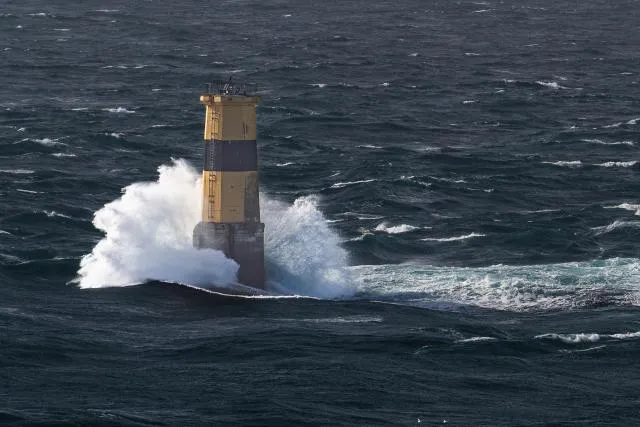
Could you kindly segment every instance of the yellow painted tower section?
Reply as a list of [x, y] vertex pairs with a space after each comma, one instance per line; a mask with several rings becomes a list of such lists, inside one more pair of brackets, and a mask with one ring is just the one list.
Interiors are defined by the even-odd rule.
[[260, 221], [258, 163], [256, 135], [256, 107], [260, 100], [260, 97], [247, 95], [245, 86], [237, 87], [229, 83], [219, 86], [216, 93], [208, 93], [201, 96], [200, 101], [205, 107], [204, 141], [205, 145], [204, 162], [202, 177], [202, 208], [201, 221], [194, 230], [194, 245], [199, 248], [210, 248], [222, 250], [227, 256], [237, 261], [240, 266], [238, 276], [240, 282], [256, 287], [264, 288], [264, 225]]
[[[224, 171], [208, 170], [205, 166], [203, 174], [202, 222], [231, 223], [243, 223], [249, 218], [259, 221], [251, 212], [245, 212], [245, 204], [246, 192], [254, 190], [256, 197], [258, 184], [257, 164], [254, 170], [245, 171]], [[206, 106], [204, 136], [204, 141], [256, 141], [256, 106], [259, 102], [259, 97], [213, 95], [202, 95], [199, 100]], [[237, 156], [244, 155], [237, 152]], [[252, 169], [255, 165], [249, 165]]]

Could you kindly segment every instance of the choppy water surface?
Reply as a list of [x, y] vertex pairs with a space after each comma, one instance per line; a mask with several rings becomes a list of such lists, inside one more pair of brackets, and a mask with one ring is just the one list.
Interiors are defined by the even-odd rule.
[[[305, 5], [288, 1], [165, 4], [116, 2], [51, 3], [6, 1], [0, 9], [0, 341], [0, 424], [7, 425], [556, 425], [637, 425], [640, 334], [640, 225], [639, 134], [640, 4], [636, 1], [511, 1], [351, 2]], [[206, 285], [233, 283], [237, 266], [217, 252], [191, 249], [191, 230], [198, 220], [203, 111], [197, 99], [206, 81], [229, 76], [258, 84], [263, 102], [258, 108], [262, 214], [266, 225], [270, 293], [252, 298], [228, 297], [208, 290]]]

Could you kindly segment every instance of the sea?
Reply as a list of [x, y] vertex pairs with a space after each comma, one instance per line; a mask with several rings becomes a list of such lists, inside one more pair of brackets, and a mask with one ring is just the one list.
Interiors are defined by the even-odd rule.
[[[397, 0], [302, 2], [290, 0], [167, 1], [86, 0], [1, 0], [0, 5], [0, 426], [640, 426], [640, 2], [636, 0]], [[204, 109], [199, 100], [209, 81], [256, 84], [261, 208], [265, 229], [268, 290], [252, 296], [228, 295], [225, 288], [236, 281], [237, 264], [216, 250], [192, 248], [192, 231], [200, 216]]]

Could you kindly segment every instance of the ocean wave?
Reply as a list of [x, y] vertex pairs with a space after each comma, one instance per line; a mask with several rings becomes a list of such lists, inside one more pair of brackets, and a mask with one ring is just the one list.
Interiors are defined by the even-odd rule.
[[463, 179], [448, 178], [444, 177], [429, 176], [429, 178], [430, 178], [437, 181], [453, 183], [465, 183], [468, 182]]
[[620, 127], [623, 123], [621, 122], [617, 122], [612, 124], [603, 126], [604, 129], [616, 128]]
[[622, 209], [632, 211], [634, 211], [636, 216], [640, 216], [640, 204], [623, 203], [618, 205], [612, 206], [604, 206], [605, 209]]
[[376, 220], [381, 219], [384, 217], [383, 216], [372, 214], [365, 213], [351, 212], [342, 212], [344, 213], [339, 213], [335, 215], [338, 216], [354, 217], [359, 220]]
[[590, 343], [596, 342], [600, 340], [600, 335], [596, 333], [589, 333], [567, 334], [563, 334], [549, 333], [535, 336], [534, 339], [542, 339], [559, 340], [563, 342], [572, 344], [589, 342]]
[[610, 142], [606, 142], [602, 140], [598, 139], [582, 139], [583, 142], [593, 143], [603, 145], [609, 145], [613, 146], [620, 145], [634, 146], [635, 142], [629, 140]]
[[569, 88], [559, 85], [557, 82], [553, 81], [536, 81], [537, 84], [542, 86], [557, 90], [558, 89], [567, 89]]
[[595, 231], [597, 235], [605, 234], [613, 231], [618, 229], [627, 228], [640, 228], [640, 221], [631, 221], [615, 220], [614, 222], [605, 226], [592, 227], [591, 230]]
[[475, 337], [474, 337], [463, 339], [456, 340], [455, 343], [467, 343], [482, 342], [495, 341], [498, 339], [494, 337], [482, 336], [477, 336]]
[[575, 161], [557, 161], [553, 162], [545, 161], [540, 163], [546, 164], [550, 164], [556, 166], [574, 168], [579, 168], [583, 166], [582, 162], [579, 160]]
[[73, 219], [72, 217], [64, 214], [62, 214], [53, 210], [43, 210], [42, 213], [43, 213], [48, 217], [59, 217], [69, 219]]
[[601, 163], [599, 164], [595, 164], [595, 166], [606, 167], [608, 168], [613, 167], [623, 167], [625, 168], [632, 167], [638, 163], [638, 161], [610, 161], [608, 162]]
[[34, 142], [48, 147], [55, 146], [67, 146], [67, 144], [60, 142], [61, 138], [54, 139], [50, 138], [44, 138], [40, 139], [34, 138], [25, 138], [18, 142]]
[[35, 173], [35, 171], [27, 169], [0, 169], [0, 173], [12, 174], [16, 174], [20, 175], [25, 174], [31, 174]]
[[339, 188], [343, 188], [347, 186], [364, 183], [367, 183], [372, 182], [377, 180], [375, 179], [365, 179], [367, 180], [362, 180], [346, 182], [339, 182], [332, 184], [330, 188], [339, 189]]
[[478, 237], [483, 237], [487, 236], [485, 234], [472, 232], [472, 233], [465, 235], [449, 237], [441, 238], [426, 238], [420, 239], [424, 241], [449, 242], [456, 241], [465, 240]]
[[67, 153], [60, 152], [56, 153], [51, 154], [56, 157], [62, 158], [63, 157], [77, 157], [77, 155], [72, 153]]
[[597, 342], [603, 339], [623, 340], [640, 338], [640, 331], [638, 332], [630, 332], [609, 334], [591, 333], [560, 334], [556, 333], [550, 333], [538, 335], [533, 338], [537, 339], [559, 340], [564, 343], [570, 344], [591, 343]]
[[121, 113], [132, 114], [136, 112], [132, 110], [130, 110], [126, 109], [128, 108], [120, 107], [116, 107], [114, 108], [104, 108], [103, 111], [106, 111], [112, 113]]
[[352, 316], [341, 316], [321, 318], [294, 318], [272, 319], [276, 321], [287, 322], [323, 323], [379, 323], [383, 322], [384, 318], [380, 316], [360, 315], [354, 315]]
[[374, 230], [384, 232], [390, 234], [398, 234], [410, 232], [416, 230], [421, 228], [412, 225], [404, 224], [394, 226], [390, 226], [384, 222], [377, 225]]

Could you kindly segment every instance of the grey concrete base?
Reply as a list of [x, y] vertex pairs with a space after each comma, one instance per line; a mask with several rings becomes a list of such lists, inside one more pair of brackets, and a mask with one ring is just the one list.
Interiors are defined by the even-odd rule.
[[201, 222], [194, 228], [193, 239], [194, 248], [209, 248], [223, 251], [227, 257], [234, 259], [240, 266], [238, 275], [239, 282], [254, 287], [264, 289], [265, 285], [264, 252], [264, 223], [219, 223]]

